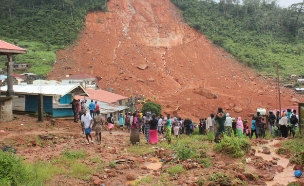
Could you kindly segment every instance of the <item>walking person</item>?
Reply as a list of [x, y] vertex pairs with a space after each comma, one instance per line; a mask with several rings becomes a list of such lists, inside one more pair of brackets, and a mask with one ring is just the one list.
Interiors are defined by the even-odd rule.
[[138, 143], [140, 142], [139, 129], [138, 118], [136, 114], [137, 113], [133, 113], [133, 118], [132, 116], [133, 120], [129, 122], [131, 122], [130, 131], [131, 129], [130, 137], [130, 141], [132, 145], [135, 145], [138, 141]]
[[281, 134], [283, 138], [284, 136], [285, 140], [288, 136], [288, 129], [287, 127], [288, 123], [288, 119], [285, 113], [284, 114], [283, 112], [282, 117], [279, 121]]
[[179, 122], [175, 116], [173, 124], [174, 129], [172, 130], [174, 130], [174, 134], [176, 138], [179, 136], [179, 131], [180, 127]]
[[74, 120], [75, 124], [77, 121], [77, 112], [76, 103], [76, 99], [72, 99], [74, 100], [69, 104], [72, 105], [72, 108]]
[[93, 119], [94, 117], [94, 115], [95, 105], [92, 99], [91, 102], [89, 105], [90, 114]]
[[255, 117], [256, 133], [259, 139], [260, 138], [262, 137], [262, 126], [263, 128], [262, 121], [262, 115], [261, 117], [260, 112], [257, 112], [257, 116]]
[[94, 116], [97, 115], [97, 110], [99, 110], [99, 103], [98, 105], [97, 101], [95, 101], [95, 107], [94, 112]]
[[217, 115], [215, 116], [215, 120], [218, 125], [219, 125], [218, 128], [218, 129], [216, 133], [215, 141], [216, 143], [220, 142], [220, 141], [222, 135], [225, 131], [225, 126], [226, 114], [224, 113], [222, 108], [218, 108]]
[[232, 119], [229, 114], [228, 112], [226, 115], [225, 126], [226, 134], [227, 136], [231, 136], [232, 132]]
[[145, 129], [144, 127], [145, 131], [144, 129], [145, 133], [145, 137], [147, 141], [148, 144], [150, 141], [150, 127], [149, 123], [152, 119], [151, 114], [150, 112], [147, 112], [146, 122], [145, 125]]
[[243, 132], [244, 128], [243, 122], [241, 118], [242, 117], [238, 117], [238, 120], [236, 125], [237, 135], [238, 137], [242, 137], [243, 136]]
[[207, 118], [206, 125], [208, 131], [207, 135], [209, 143], [212, 143], [215, 138], [214, 126], [215, 126], [214, 114], [210, 114], [210, 117]]
[[94, 120], [93, 128], [95, 131], [96, 138], [97, 142], [97, 144], [101, 144], [101, 136], [102, 126], [104, 122], [102, 116], [100, 114], [100, 110], [96, 110], [96, 115], [93, 120]]
[[296, 128], [298, 124], [299, 118], [297, 114], [296, 115], [296, 110], [293, 110], [293, 112], [290, 118], [291, 128], [290, 133], [289, 135], [293, 134], [292, 135], [294, 139], [295, 135]]
[[158, 132], [159, 134], [163, 134], [163, 125], [162, 120], [163, 122], [163, 117], [161, 114], [160, 117], [158, 120]]
[[171, 143], [171, 131], [172, 125], [170, 117], [170, 114], [168, 114], [167, 117], [168, 118], [166, 122], [166, 139], [169, 144]]
[[251, 124], [251, 134], [250, 138], [254, 137], [253, 136], [254, 133], [257, 140], [258, 137], [256, 131], [256, 125], [255, 124], [256, 122], [253, 116]]
[[121, 129], [123, 130], [124, 124], [124, 118], [123, 113], [120, 113], [119, 115], [118, 122]]
[[76, 121], [77, 123], [79, 119], [80, 121], [80, 115], [79, 114], [81, 110], [81, 104], [79, 98], [77, 101], [76, 99], [75, 105], [76, 111], [75, 115], [76, 113]]
[[107, 117], [108, 127], [109, 133], [112, 134], [112, 130], [114, 127], [114, 120], [112, 114], [112, 112], [108, 118]]
[[[84, 130], [86, 137], [86, 138], [88, 142], [87, 144], [93, 143], [92, 136], [91, 137], [92, 123], [93, 122], [92, 117], [85, 112], [84, 113], [81, 117], [81, 122], [84, 129]], [[89, 136], [91, 140], [90, 142], [89, 140]]]
[[151, 144], [155, 144], [158, 143], [158, 129], [157, 131], [158, 125], [158, 120], [156, 119], [156, 115], [154, 114], [152, 114], [152, 120], [149, 121], [150, 131], [149, 129], [150, 136], [149, 134], [150, 138], [149, 141]]
[[269, 117], [268, 115], [269, 122], [269, 126], [270, 132], [273, 137], [274, 133], [273, 135], [273, 129], [275, 125], [276, 119], [276, 117], [272, 111], [269, 111]]

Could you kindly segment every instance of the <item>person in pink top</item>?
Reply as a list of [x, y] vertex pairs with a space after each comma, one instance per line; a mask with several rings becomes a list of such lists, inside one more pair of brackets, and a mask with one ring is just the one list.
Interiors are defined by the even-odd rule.
[[95, 101], [95, 105], [94, 114], [97, 115], [97, 110], [99, 110], [99, 103], [98, 105], [97, 101]]
[[236, 126], [237, 131], [237, 135], [238, 137], [242, 137], [244, 126], [243, 127], [243, 122], [241, 118], [242, 117], [238, 117], [238, 120]]

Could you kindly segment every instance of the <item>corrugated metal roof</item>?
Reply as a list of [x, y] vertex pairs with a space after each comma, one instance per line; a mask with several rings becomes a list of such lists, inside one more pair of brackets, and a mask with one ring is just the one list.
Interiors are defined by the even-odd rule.
[[91, 89], [87, 88], [86, 90], [90, 95], [90, 99], [101, 101], [101, 102], [112, 103], [118, 102], [120, 100], [128, 99], [127, 97], [110, 92], [103, 90], [100, 89], [98, 90]]
[[95, 77], [91, 75], [85, 74], [74, 74], [76, 75], [71, 75], [68, 77], [62, 79], [67, 80], [77, 80], [75, 79], [79, 80], [80, 78], [80, 80], [85, 79], [95, 79]]
[[[69, 93], [78, 87], [82, 89], [83, 93], [85, 93], [87, 96], [88, 94], [84, 88], [79, 85], [74, 85], [70, 84], [72, 85], [13, 85], [13, 89], [15, 93], [22, 94], [31, 94], [36, 95], [34, 94], [53, 95], [58, 95], [63, 96]], [[3, 92], [7, 91], [7, 86], [3, 86], [0, 91]]]
[[0, 54], [1, 52], [4, 53], [24, 53], [28, 52], [26, 50], [22, 48], [6, 42], [2, 40], [0, 40]]

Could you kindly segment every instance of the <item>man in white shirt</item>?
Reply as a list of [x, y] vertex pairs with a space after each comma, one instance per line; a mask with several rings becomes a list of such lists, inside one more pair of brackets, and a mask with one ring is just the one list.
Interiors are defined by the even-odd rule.
[[232, 119], [229, 114], [228, 112], [226, 115], [225, 126], [226, 134], [229, 136], [231, 136], [232, 130]]
[[[91, 133], [92, 127], [92, 123], [93, 121], [91, 116], [89, 115], [91, 114], [87, 114], [86, 110], [82, 116], [81, 115], [81, 120], [82, 126], [84, 129], [84, 133], [85, 131], [86, 138], [88, 142], [87, 144], [93, 143], [92, 137], [90, 133]], [[88, 136], [89, 138], [90, 136], [91, 141], [90, 143]]]
[[162, 131], [163, 123], [162, 125], [163, 117], [162, 115], [161, 115], [158, 121], [158, 132], [159, 134], [163, 134], [163, 129]]

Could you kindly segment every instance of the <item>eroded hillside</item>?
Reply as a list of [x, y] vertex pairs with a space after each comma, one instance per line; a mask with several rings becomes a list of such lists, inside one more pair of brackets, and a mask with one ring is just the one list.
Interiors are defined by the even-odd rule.
[[[102, 89], [113, 88], [116, 93], [128, 96], [133, 95], [144, 95], [155, 98], [163, 107], [163, 111], [167, 113], [176, 113], [181, 116], [194, 118], [205, 117], [211, 112], [215, 112], [217, 107], [222, 107], [234, 116], [247, 116], [254, 112], [257, 107], [263, 107], [272, 109], [277, 106], [275, 81], [263, 77], [249, 68], [242, 66], [227, 53], [210, 42], [206, 37], [187, 25], [182, 19], [180, 11], [168, 0], [157, 1], [153, 0], [111, 0], [108, 4], [109, 12], [105, 13], [101, 12], [87, 14], [86, 26], [77, 42], [73, 46], [57, 53], [57, 62], [52, 72], [48, 75], [48, 79], [60, 79], [69, 74], [85, 73], [103, 77], [100, 83]], [[304, 99], [293, 94], [292, 90], [282, 89], [282, 106], [290, 106]]]

